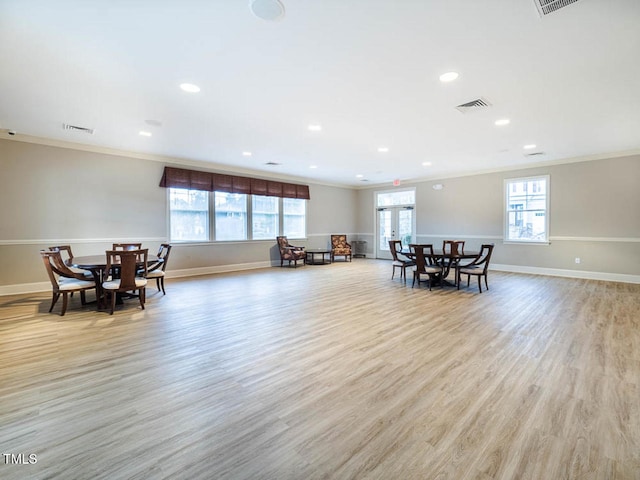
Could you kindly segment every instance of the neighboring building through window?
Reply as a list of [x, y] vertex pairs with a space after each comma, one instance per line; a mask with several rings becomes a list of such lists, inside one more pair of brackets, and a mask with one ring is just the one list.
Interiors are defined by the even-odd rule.
[[548, 216], [549, 204], [549, 175], [543, 176], [505, 180], [505, 203], [506, 207], [505, 220], [505, 241], [519, 242], [548, 243], [548, 230], [549, 220]]
[[209, 201], [208, 192], [195, 190], [176, 189], [170, 188], [169, 193], [170, 217], [170, 237], [172, 241], [187, 241], [200, 242], [209, 240]]
[[212, 192], [174, 188], [168, 188], [169, 206], [170, 240], [177, 242], [238, 241], [249, 240], [263, 240], [274, 239], [279, 235], [285, 235], [291, 238], [304, 238], [306, 234], [306, 200], [219, 192]]
[[272, 239], [278, 236], [279, 228], [279, 198], [253, 195], [252, 198], [252, 209], [251, 213], [252, 219], [252, 239]]

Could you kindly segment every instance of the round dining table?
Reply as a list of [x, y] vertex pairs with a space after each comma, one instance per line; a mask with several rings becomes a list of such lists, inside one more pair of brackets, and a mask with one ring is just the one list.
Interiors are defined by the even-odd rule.
[[[86, 270], [91, 272], [96, 286], [96, 296], [98, 309], [102, 309], [105, 306], [104, 301], [104, 296], [102, 286], [103, 276], [107, 263], [107, 259], [106, 254], [98, 255], [78, 256], [68, 259], [67, 264], [72, 267]], [[162, 262], [163, 260], [152, 254], [148, 254], [147, 259], [147, 265], [155, 263]], [[118, 265], [114, 263], [111, 265]], [[138, 262], [141, 264], [144, 262]]]

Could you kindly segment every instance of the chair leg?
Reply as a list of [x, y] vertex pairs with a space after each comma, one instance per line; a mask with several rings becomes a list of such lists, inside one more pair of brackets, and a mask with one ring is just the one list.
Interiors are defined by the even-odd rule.
[[482, 280], [482, 276], [480, 275], [478, 275], [478, 282], [479, 292], [482, 293], [482, 287], [481, 289]]
[[59, 298], [60, 294], [58, 293], [53, 292], [52, 295], [52, 300], [49, 312], [53, 312], [52, 311]]
[[82, 305], [86, 305], [86, 295], [84, 290], [80, 292], [81, 302]]
[[114, 291], [110, 291], [109, 295], [111, 296], [111, 306], [110, 315], [113, 315], [115, 307], [116, 299], [116, 292]]
[[66, 292], [64, 292], [63, 295], [63, 304], [62, 309], [60, 315], [63, 316], [65, 315], [68, 304], [68, 296]]
[[166, 295], [165, 287], [164, 282], [164, 276], [160, 278], [160, 284], [162, 289], [163, 295]]
[[144, 302], [145, 304], [146, 288], [144, 287], [138, 290], [138, 295], [141, 308], [141, 309], [145, 309]]
[[487, 277], [488, 277], [486, 274], [484, 275], [485, 281], [486, 290], [490, 289], [488, 287], [488, 282]]

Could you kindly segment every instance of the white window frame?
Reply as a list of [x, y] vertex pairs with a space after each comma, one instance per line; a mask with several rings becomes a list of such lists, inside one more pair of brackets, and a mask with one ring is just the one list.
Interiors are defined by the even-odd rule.
[[[503, 210], [504, 214], [503, 223], [503, 242], [506, 244], [518, 244], [545, 245], [549, 245], [549, 231], [550, 217], [549, 213], [550, 199], [550, 174], [525, 177], [504, 179], [504, 189], [503, 193], [504, 205]], [[545, 217], [544, 238], [539, 240], [528, 238], [523, 239], [515, 238], [510, 238], [509, 233], [509, 213], [516, 210], [510, 208], [509, 194], [511, 186], [516, 183], [530, 182], [533, 181], [545, 181], [545, 200], [544, 215]], [[540, 207], [535, 209], [523, 209], [522, 212], [526, 212], [541, 211]]]

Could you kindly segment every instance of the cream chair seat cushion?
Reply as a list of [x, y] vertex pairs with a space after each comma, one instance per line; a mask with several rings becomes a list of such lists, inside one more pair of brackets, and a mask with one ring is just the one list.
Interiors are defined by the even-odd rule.
[[[120, 288], [120, 280], [119, 279], [115, 280], [110, 280], [103, 282], [103, 288], [107, 290], [116, 290]], [[136, 277], [135, 280], [136, 287], [139, 288], [146, 286], [147, 282], [146, 278]]]
[[64, 278], [64, 280], [58, 282], [60, 291], [72, 291], [79, 290], [92, 287], [95, 287], [95, 282], [91, 281], [80, 280], [78, 279], [61, 277], [61, 279]]
[[149, 278], [157, 278], [164, 277], [166, 273], [161, 270], [155, 270], [153, 271], [148, 272], [147, 276], [147, 280]]

